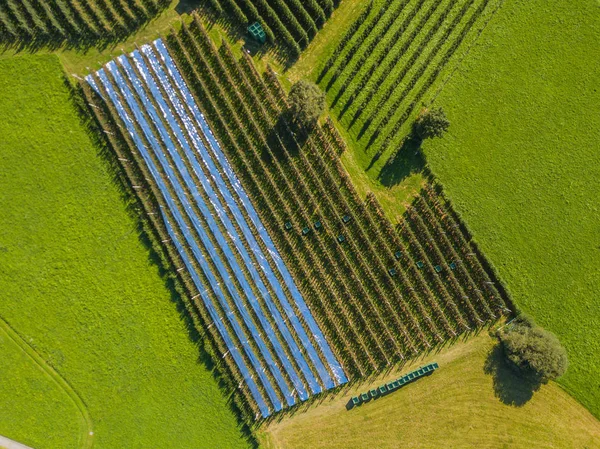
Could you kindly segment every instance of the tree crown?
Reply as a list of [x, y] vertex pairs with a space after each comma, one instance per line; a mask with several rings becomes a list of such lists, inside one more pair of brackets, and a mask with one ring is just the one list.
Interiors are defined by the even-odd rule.
[[309, 128], [315, 125], [325, 108], [326, 103], [324, 94], [316, 84], [305, 80], [302, 80], [295, 83], [292, 87], [289, 94], [288, 99], [290, 106], [290, 112], [294, 121], [300, 125]]
[[561, 376], [566, 372], [568, 365], [568, 360], [566, 351], [554, 334], [537, 326], [530, 317], [524, 315], [515, 319], [512, 323], [499, 333], [499, 337], [502, 344], [505, 356], [511, 366], [517, 370], [522, 376], [537, 382], [546, 383]]
[[434, 137], [442, 137], [444, 133], [448, 130], [450, 123], [441, 107], [436, 109], [425, 109], [417, 118], [413, 125], [413, 133], [421, 140]]

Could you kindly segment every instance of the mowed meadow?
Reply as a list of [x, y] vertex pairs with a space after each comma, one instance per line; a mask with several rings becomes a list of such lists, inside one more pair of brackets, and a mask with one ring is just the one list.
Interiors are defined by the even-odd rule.
[[[268, 424], [259, 430], [258, 435], [262, 448], [269, 449], [366, 448], [391, 449], [401, 447], [420, 449], [457, 448], [515, 449], [570, 448], [596, 448], [600, 443], [600, 422], [557, 385], [552, 383], [533, 393], [527, 389], [508, 367], [501, 363], [495, 340], [483, 332], [465, 342], [458, 342], [440, 353], [427, 355], [398, 370], [393, 370], [377, 378], [357, 384], [294, 415]], [[345, 406], [353, 396], [369, 390], [434, 361], [439, 362], [440, 368], [433, 373], [388, 395], [365, 403], [348, 411]]]
[[[207, 369], [203, 353], [183, 316], [179, 297], [168, 288], [140, 235], [139, 224], [130, 211], [136, 206], [124, 196], [108, 167], [80, 123], [56, 55], [20, 56], [0, 60], [0, 109], [3, 118], [0, 127], [0, 203], [3, 212], [0, 217], [0, 316], [61, 375], [81, 398], [91, 416], [94, 448], [200, 447], [245, 447], [249, 445], [211, 371]], [[79, 447], [81, 418], [53, 387], [45, 385], [20, 356], [8, 347], [2, 365], [11, 360], [15, 373], [2, 378], [10, 380], [14, 392], [3, 387], [1, 402], [12, 404], [13, 419], [0, 418], [0, 434], [33, 444], [35, 448]], [[52, 438], [43, 439], [37, 431], [23, 429], [27, 423], [54, 433]], [[18, 419], [27, 408], [36, 412], [35, 420], [22, 422]], [[40, 404], [39, 392], [44, 393], [47, 404]]]
[[500, 13], [481, 37], [472, 53], [442, 92], [435, 103], [446, 110], [451, 122], [449, 133], [442, 139], [425, 144], [425, 152], [431, 168], [445, 186], [447, 193], [470, 227], [481, 247], [495, 265], [521, 308], [534, 316], [539, 323], [557, 334], [569, 353], [570, 367], [559, 383], [598, 417], [600, 413], [600, 386], [598, 379], [600, 344], [600, 309], [598, 305], [600, 286], [600, 242], [598, 238], [598, 219], [600, 211], [600, 158], [598, 150], [600, 139], [600, 48], [600, 24], [598, 3], [593, 1], [570, 2], [558, 1], [549, 6], [541, 1], [508, 0]]

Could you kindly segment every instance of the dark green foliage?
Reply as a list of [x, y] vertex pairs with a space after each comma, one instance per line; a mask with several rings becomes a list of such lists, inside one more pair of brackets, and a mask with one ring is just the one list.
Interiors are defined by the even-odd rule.
[[[73, 46], [87, 48], [99, 44], [106, 44], [121, 41], [141, 28], [171, 4], [169, 0], [126, 0], [99, 0], [85, 1], [63, 0], [29, 0], [25, 2], [18, 0], [1, 0], [0, 5], [0, 44], [16, 44], [33, 48], [48, 45], [54, 47], [66, 44]], [[218, 1], [214, 0], [214, 5], [219, 5]]]
[[424, 140], [428, 138], [438, 137], [442, 137], [444, 133], [448, 130], [450, 123], [441, 107], [436, 109], [426, 109], [418, 116], [413, 125], [413, 132], [414, 136], [421, 140]]
[[554, 334], [536, 325], [532, 319], [525, 315], [521, 315], [498, 334], [504, 350], [504, 354], [510, 365], [524, 377], [535, 382], [546, 383], [561, 376], [566, 372], [568, 365], [568, 360], [566, 351]]
[[293, 85], [290, 91], [288, 99], [290, 107], [289, 109], [291, 116], [295, 123], [307, 129], [312, 128], [317, 122], [320, 116], [325, 109], [326, 102], [325, 95], [316, 84], [305, 80], [301, 80]]
[[[269, 42], [287, 51], [290, 59], [295, 60], [299, 56], [302, 49], [306, 48], [317, 32], [323, 25], [333, 10], [333, 3], [329, 0], [221, 0], [223, 10], [229, 13], [237, 24], [245, 26], [258, 21], [264, 29]], [[214, 4], [217, 0], [210, 0], [210, 5]]]

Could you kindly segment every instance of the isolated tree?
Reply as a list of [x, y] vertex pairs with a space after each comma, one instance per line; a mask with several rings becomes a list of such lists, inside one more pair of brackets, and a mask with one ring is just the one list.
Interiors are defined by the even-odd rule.
[[423, 140], [434, 137], [442, 137], [444, 133], [448, 130], [450, 124], [442, 108], [438, 108], [436, 109], [424, 109], [419, 115], [413, 125], [413, 133], [419, 140]]
[[561, 376], [566, 372], [568, 365], [568, 360], [566, 351], [554, 334], [536, 325], [530, 317], [523, 315], [517, 318], [498, 334], [503, 348], [504, 354], [509, 364], [521, 375], [531, 381], [542, 383], [546, 383]]
[[305, 80], [302, 80], [295, 83], [292, 87], [288, 97], [289, 105], [289, 111], [294, 122], [302, 128], [309, 130], [316, 124], [320, 116], [323, 112], [326, 104], [325, 95], [316, 84]]

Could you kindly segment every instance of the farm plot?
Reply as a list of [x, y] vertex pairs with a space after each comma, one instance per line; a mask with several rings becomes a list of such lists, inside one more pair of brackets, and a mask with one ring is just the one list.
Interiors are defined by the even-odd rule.
[[[225, 42], [217, 50], [197, 17], [189, 27], [183, 25], [181, 33], [168, 36], [168, 43], [182, 73], [192, 87], [196, 98], [210, 118], [228, 154], [275, 240], [310, 304], [317, 314], [350, 374], [356, 376], [380, 369], [420, 350], [494, 316], [483, 304], [491, 301], [489, 297], [480, 302], [474, 297], [470, 311], [457, 305], [450, 294], [438, 288], [445, 285], [439, 272], [432, 273], [429, 281], [403, 246], [399, 234], [383, 216], [373, 198], [366, 204], [360, 200], [336, 157], [343, 150], [343, 142], [329, 121], [305, 142], [298, 141], [289, 128], [283, 113], [287, 107], [285, 96], [273, 72], [268, 70], [264, 80], [259, 77], [248, 57], [236, 60]], [[504, 307], [498, 303], [492, 307], [497, 311]]]
[[357, 148], [356, 155], [362, 167], [368, 169], [375, 167], [377, 172], [390, 154], [401, 147], [402, 140], [409, 131], [411, 119], [422, 104], [431, 100], [435, 89], [478, 34], [478, 30], [487, 23], [503, 0], [396, 0], [392, 2], [371, 2], [340, 38], [329, 54], [323, 54], [325, 62], [312, 74], [327, 94], [330, 105], [342, 125], [346, 129]]
[[[221, 346], [221, 355], [231, 350], [223, 341], [228, 335], [243, 351], [232, 351], [230, 373], [241, 382], [248, 371], [264, 378], [243, 388], [244, 402], [264, 414], [265, 407], [275, 411], [294, 401], [291, 390], [302, 399], [308, 380], [274, 365], [262, 375], [259, 368], [265, 360], [286, 359], [277, 352], [279, 343], [286, 355], [295, 351], [278, 336], [263, 343], [244, 336], [278, 318], [274, 307], [261, 319], [261, 308], [253, 309], [252, 294], [243, 294], [246, 276], [250, 275], [249, 288], [260, 292], [262, 287], [245, 255], [246, 249], [252, 263], [255, 246], [251, 234], [265, 232], [256, 241], [266, 255], [280, 254], [289, 272], [278, 272], [290, 293], [296, 287], [306, 305], [290, 302], [300, 312], [310, 310], [314, 328], [322, 329], [326, 338], [316, 337], [314, 345], [336, 384], [377, 371], [496, 318], [507, 310], [504, 296], [496, 290], [494, 277], [474, 253], [452, 214], [440, 212], [445, 205], [431, 187], [420, 208], [413, 211], [404, 224], [395, 230], [372, 195], [364, 202], [358, 196], [339, 161], [345, 144], [329, 120], [305, 140], [298, 140], [286, 121], [286, 96], [270, 68], [262, 79], [246, 54], [238, 61], [225, 41], [218, 49], [208, 36], [198, 17], [167, 37], [166, 46], [160, 40], [133, 53], [130, 59], [122, 56], [88, 79], [107, 101], [104, 113], [93, 107], [118, 148], [124, 140], [137, 162], [139, 185], [150, 179], [149, 185], [138, 190], [152, 189], [157, 200], [147, 211], [166, 220], [155, 220], [166, 241], [173, 241], [178, 250], [174, 265], [187, 267], [192, 279], [189, 294], [203, 298], [198, 310]], [[204, 291], [210, 283], [200, 255], [211, 246], [227, 264], [216, 276], [236, 285], [219, 300], [217, 291]], [[236, 196], [251, 231], [244, 234], [243, 220], [222, 221], [230, 213], [223, 207], [229, 194]], [[201, 143], [218, 158], [216, 173], [210, 166], [198, 166], [198, 151], [203, 152]], [[109, 123], [119, 122], [124, 118], [127, 134]], [[214, 139], [200, 110], [205, 114], [221, 145]], [[86, 85], [91, 103], [100, 104]], [[261, 305], [269, 300], [261, 293], [256, 295]], [[232, 163], [241, 185], [225, 161]], [[302, 365], [290, 357], [297, 373]], [[324, 342], [330, 342], [332, 354], [328, 355]], [[329, 388], [320, 374], [320, 386]], [[317, 358], [306, 361], [316, 368]], [[200, 156], [200, 163], [208, 163], [206, 156]], [[228, 318], [215, 321], [210, 315]], [[219, 232], [225, 244], [217, 243]], [[127, 162], [124, 169], [133, 171]], [[230, 254], [223, 253], [226, 244]]]
[[21, 0], [0, 0], [0, 43], [30, 45], [49, 43], [59, 44], [66, 41], [71, 44], [86, 45], [101, 41], [110, 41], [123, 39], [133, 31], [140, 28], [170, 4], [170, 0]]
[[294, 59], [299, 56], [302, 49], [306, 47], [326, 21], [333, 11], [334, 7], [338, 6], [340, 0], [210, 0], [209, 3], [212, 9], [218, 13], [226, 12], [238, 23], [245, 27], [258, 21], [264, 30], [266, 39], [271, 43], [282, 44]]
[[347, 381], [346, 377], [248, 198], [233, 172], [163, 43], [159, 40], [107, 64], [105, 68], [86, 78], [97, 93], [110, 100], [135, 145], [136, 150], [158, 193], [157, 197], [166, 231], [189, 274], [198, 297], [225, 346], [224, 357], [230, 354], [250, 396], [262, 417]]

